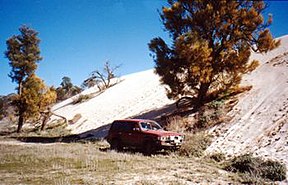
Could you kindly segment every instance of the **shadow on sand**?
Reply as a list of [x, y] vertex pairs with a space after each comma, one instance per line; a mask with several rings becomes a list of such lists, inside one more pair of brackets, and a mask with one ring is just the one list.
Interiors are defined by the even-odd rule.
[[103, 140], [108, 133], [111, 124], [107, 124], [98, 128], [91, 130], [78, 134], [74, 134], [65, 136], [53, 137], [36, 136], [18, 137], [13, 137], [13, 138], [23, 142], [32, 143], [54, 143], [58, 142], [69, 143], [76, 142], [95, 141]]

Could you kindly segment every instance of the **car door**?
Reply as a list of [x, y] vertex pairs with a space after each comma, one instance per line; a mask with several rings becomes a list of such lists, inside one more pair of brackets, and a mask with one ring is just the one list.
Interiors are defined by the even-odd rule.
[[140, 129], [137, 122], [126, 122], [124, 125], [122, 135], [122, 142], [127, 146], [138, 146], [141, 141], [140, 142], [141, 136], [141, 134]]

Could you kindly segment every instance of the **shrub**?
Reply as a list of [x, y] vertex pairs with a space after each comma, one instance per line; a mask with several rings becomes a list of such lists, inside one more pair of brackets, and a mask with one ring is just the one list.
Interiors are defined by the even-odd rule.
[[261, 176], [264, 178], [269, 179], [275, 181], [281, 181], [286, 179], [286, 166], [282, 164], [277, 161], [267, 160], [261, 164]]
[[237, 156], [232, 159], [226, 167], [225, 169], [229, 171], [235, 172], [239, 172], [243, 173], [248, 172], [256, 172], [258, 167], [259, 167], [260, 162], [261, 162], [259, 158], [255, 158], [250, 154], [244, 154], [246, 155]]
[[193, 121], [193, 120], [190, 119], [192, 118], [186, 118], [179, 116], [172, 116], [174, 117], [169, 117], [167, 120], [168, 123], [167, 124], [165, 127], [168, 131], [183, 132], [187, 131], [192, 129], [193, 123], [192, 125]]
[[198, 128], [208, 128], [222, 122], [226, 119], [227, 115], [227, 106], [225, 101], [223, 100], [215, 100], [201, 107], [197, 114], [196, 119], [198, 120], [195, 126]]
[[83, 94], [80, 95], [73, 99], [73, 104], [76, 104], [81, 103], [88, 100], [92, 98], [91, 95], [81, 95]]
[[[277, 161], [270, 160], [266, 160], [266, 161], [258, 157], [254, 157], [250, 154], [247, 154], [239, 156], [233, 158], [232, 160], [228, 161], [227, 165], [223, 168], [226, 170], [234, 172], [239, 172], [243, 174], [250, 174], [250, 176], [255, 177], [260, 177], [274, 181], [281, 181], [286, 179], [286, 166]], [[251, 183], [251, 180], [248, 181]], [[247, 178], [246, 181], [247, 183]]]
[[225, 155], [222, 153], [215, 153], [211, 155], [210, 154], [209, 158], [217, 162], [220, 162], [225, 160]]
[[199, 132], [199, 133], [188, 135], [186, 135], [185, 140], [185, 141], [178, 152], [179, 152], [179, 155], [184, 156], [192, 157], [192, 156], [196, 157], [200, 157], [203, 155], [204, 151], [211, 143], [211, 137], [207, 134], [203, 132]]

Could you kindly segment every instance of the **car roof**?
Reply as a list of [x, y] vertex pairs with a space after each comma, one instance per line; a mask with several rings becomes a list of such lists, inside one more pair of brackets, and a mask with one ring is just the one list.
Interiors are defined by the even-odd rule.
[[114, 120], [115, 123], [116, 121], [119, 122], [145, 122], [152, 121], [154, 120], [144, 119], [123, 119], [119, 120]]

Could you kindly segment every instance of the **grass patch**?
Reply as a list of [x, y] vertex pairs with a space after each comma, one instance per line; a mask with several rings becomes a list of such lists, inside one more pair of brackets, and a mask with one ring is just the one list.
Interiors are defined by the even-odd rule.
[[178, 152], [180, 156], [197, 157], [201, 157], [204, 153], [205, 149], [210, 145], [212, 141], [210, 136], [204, 132], [197, 132], [199, 133], [191, 134], [187, 134], [185, 137], [185, 141]]
[[[209, 182], [205, 179], [217, 179], [221, 178], [220, 182], [231, 182], [230, 178], [226, 176], [219, 177], [217, 173], [220, 169], [212, 164], [197, 160], [193, 158], [182, 157], [176, 154], [166, 155], [157, 155], [150, 157], [135, 153], [119, 153], [112, 151], [103, 152], [99, 150], [103, 143], [99, 142], [93, 143], [73, 143], [65, 144], [61, 143], [49, 144], [36, 144], [32, 143], [28, 144], [12, 145], [0, 143], [0, 171], [1, 175], [0, 180], [2, 184], [18, 184], [22, 183], [27, 184], [138, 184], [159, 184], [159, 182], [166, 184], [186, 184], [186, 182]], [[176, 173], [181, 174], [181, 176], [175, 176]], [[201, 179], [196, 179], [201, 175]]]
[[264, 183], [262, 182], [266, 180], [277, 181], [282, 181], [286, 179], [286, 166], [277, 161], [269, 160], [262, 160], [264, 159], [258, 157], [254, 157], [250, 154], [247, 154], [235, 157], [226, 163], [224, 169], [235, 173], [240, 173], [242, 177], [244, 183]]

